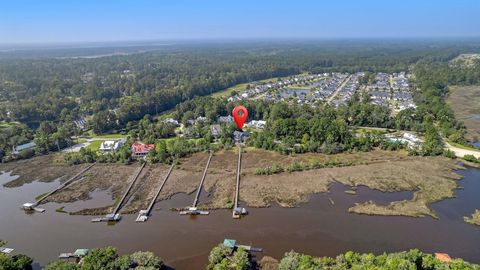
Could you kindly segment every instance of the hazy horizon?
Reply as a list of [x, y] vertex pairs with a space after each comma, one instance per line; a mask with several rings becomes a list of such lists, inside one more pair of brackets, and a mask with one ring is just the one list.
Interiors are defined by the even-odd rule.
[[480, 18], [475, 14], [480, 8], [480, 2], [467, 0], [455, 1], [383, 1], [373, 0], [361, 1], [345, 0], [328, 2], [324, 1], [252, 1], [196, 1], [192, 0], [151, 2], [146, 0], [134, 1], [98, 1], [88, 0], [79, 2], [51, 0], [45, 1], [21, 0], [2, 4], [0, 11], [0, 44], [53, 44], [174, 41], [264, 40], [290, 40], [294, 39], [309, 40], [340, 39], [379, 39], [472, 38], [480, 37]]

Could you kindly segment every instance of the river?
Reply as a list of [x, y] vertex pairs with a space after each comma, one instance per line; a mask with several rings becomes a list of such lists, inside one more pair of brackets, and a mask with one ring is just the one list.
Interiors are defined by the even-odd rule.
[[4, 188], [3, 184], [15, 178], [7, 174], [0, 175], [0, 239], [8, 240], [8, 246], [34, 258], [37, 263], [43, 265], [55, 259], [62, 252], [71, 252], [78, 248], [91, 248], [115, 245], [121, 253], [149, 250], [163, 258], [168, 265], [178, 269], [203, 269], [207, 262], [209, 250], [225, 238], [236, 239], [239, 243], [264, 248], [264, 254], [278, 258], [291, 249], [316, 256], [334, 256], [349, 250], [378, 253], [418, 248], [427, 252], [445, 252], [454, 257], [461, 257], [468, 261], [480, 263], [480, 228], [463, 222], [463, 216], [470, 215], [476, 208], [480, 210], [480, 169], [470, 168], [458, 172], [465, 177], [459, 182], [463, 189], [455, 190], [456, 198], [435, 203], [432, 207], [440, 215], [438, 220], [429, 217], [423, 218], [368, 216], [348, 213], [347, 209], [355, 203], [370, 200], [386, 204], [390, 201], [412, 198], [412, 192], [383, 193], [363, 187], [358, 188], [356, 195], [349, 195], [343, 192], [349, 188], [339, 184], [332, 184], [329, 193], [312, 195], [310, 201], [296, 208], [282, 208], [278, 206], [262, 209], [249, 209], [249, 215], [239, 220], [232, 220], [230, 210], [213, 211], [209, 216], [187, 217], [168, 210], [172, 207], [179, 207], [191, 204], [194, 195], [178, 194], [170, 200], [158, 202], [149, 221], [141, 224], [134, 222], [136, 215], [124, 215], [122, 221], [114, 225], [90, 222], [91, 217], [70, 215], [54, 212], [61, 205], [67, 210], [77, 210], [84, 207], [97, 207], [107, 205], [112, 201], [108, 192], [94, 192], [92, 200], [66, 204], [49, 203], [42, 206], [47, 212], [27, 214], [19, 208], [25, 202], [32, 201], [34, 197], [57, 186], [58, 182], [45, 183], [35, 182], [16, 188]]

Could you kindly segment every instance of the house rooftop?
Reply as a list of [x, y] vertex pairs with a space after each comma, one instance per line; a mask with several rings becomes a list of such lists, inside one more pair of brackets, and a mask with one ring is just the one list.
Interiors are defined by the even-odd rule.
[[446, 253], [435, 253], [435, 258], [436, 258], [441, 261], [444, 262], [451, 262], [452, 260], [450, 256]]
[[236, 240], [230, 239], [224, 239], [223, 245], [226, 247], [233, 248], [234, 248], [236, 244]]
[[84, 257], [88, 254], [90, 250], [88, 249], [77, 249], [74, 253], [74, 255], [80, 257]]

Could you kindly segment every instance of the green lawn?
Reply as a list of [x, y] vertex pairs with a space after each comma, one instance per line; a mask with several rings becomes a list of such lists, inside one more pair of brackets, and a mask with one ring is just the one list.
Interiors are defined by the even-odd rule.
[[242, 84], [238, 84], [234, 86], [228, 88], [224, 90], [212, 94], [213, 97], [228, 97], [232, 95], [230, 94], [234, 91], [240, 92], [246, 90], [246, 86], [250, 83], [244, 83]]
[[86, 148], [94, 151], [98, 151], [103, 141], [99, 141], [101, 140], [97, 141], [92, 141]]
[[74, 145], [75, 144], [78, 144], [87, 142], [87, 140], [83, 138], [77, 138], [73, 140]]

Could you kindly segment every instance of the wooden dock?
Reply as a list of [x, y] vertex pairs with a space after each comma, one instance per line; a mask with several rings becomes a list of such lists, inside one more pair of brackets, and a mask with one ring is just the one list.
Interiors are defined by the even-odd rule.
[[22, 208], [27, 211], [34, 211], [42, 213], [46, 210], [36, 207], [37, 206], [41, 204], [45, 199], [62, 189], [69, 185], [76, 180], [95, 165], [97, 163], [96, 162], [91, 164], [72, 177], [56, 188], [48, 193], [41, 197], [33, 203], [27, 203], [23, 204]]
[[203, 186], [211, 160], [213, 153], [214, 152], [210, 151], [208, 159], [199, 185], [197, 189], [196, 195], [193, 202], [192, 206], [180, 212], [181, 215], [209, 215], [209, 211], [202, 211], [197, 209], [198, 200], [202, 190]]
[[104, 217], [100, 218], [95, 218], [90, 221], [95, 222], [102, 222], [107, 221], [105, 222], [114, 221], [120, 221], [121, 217], [122, 216], [118, 213], [121, 208], [122, 207], [127, 196], [130, 192], [140, 175], [146, 164], [146, 162], [142, 162], [142, 165], [140, 166], [135, 174], [132, 179], [127, 189], [124, 193], [119, 202], [112, 213], [108, 214]]
[[234, 198], [234, 202], [232, 216], [235, 220], [236, 219], [240, 218], [242, 215], [246, 215], [247, 213], [246, 209], [244, 208], [239, 207], [239, 198], [240, 180], [241, 168], [242, 152], [242, 148], [240, 144], [238, 146], [238, 156], [237, 167], [236, 182], [236, 186]]
[[136, 220], [136, 222], [143, 222], [147, 221], [149, 217], [155, 203], [160, 193], [168, 179], [175, 165], [175, 162], [173, 162], [169, 169], [167, 173], [164, 177], [162, 182], [155, 194], [146, 210], [140, 210], [139, 214]]

